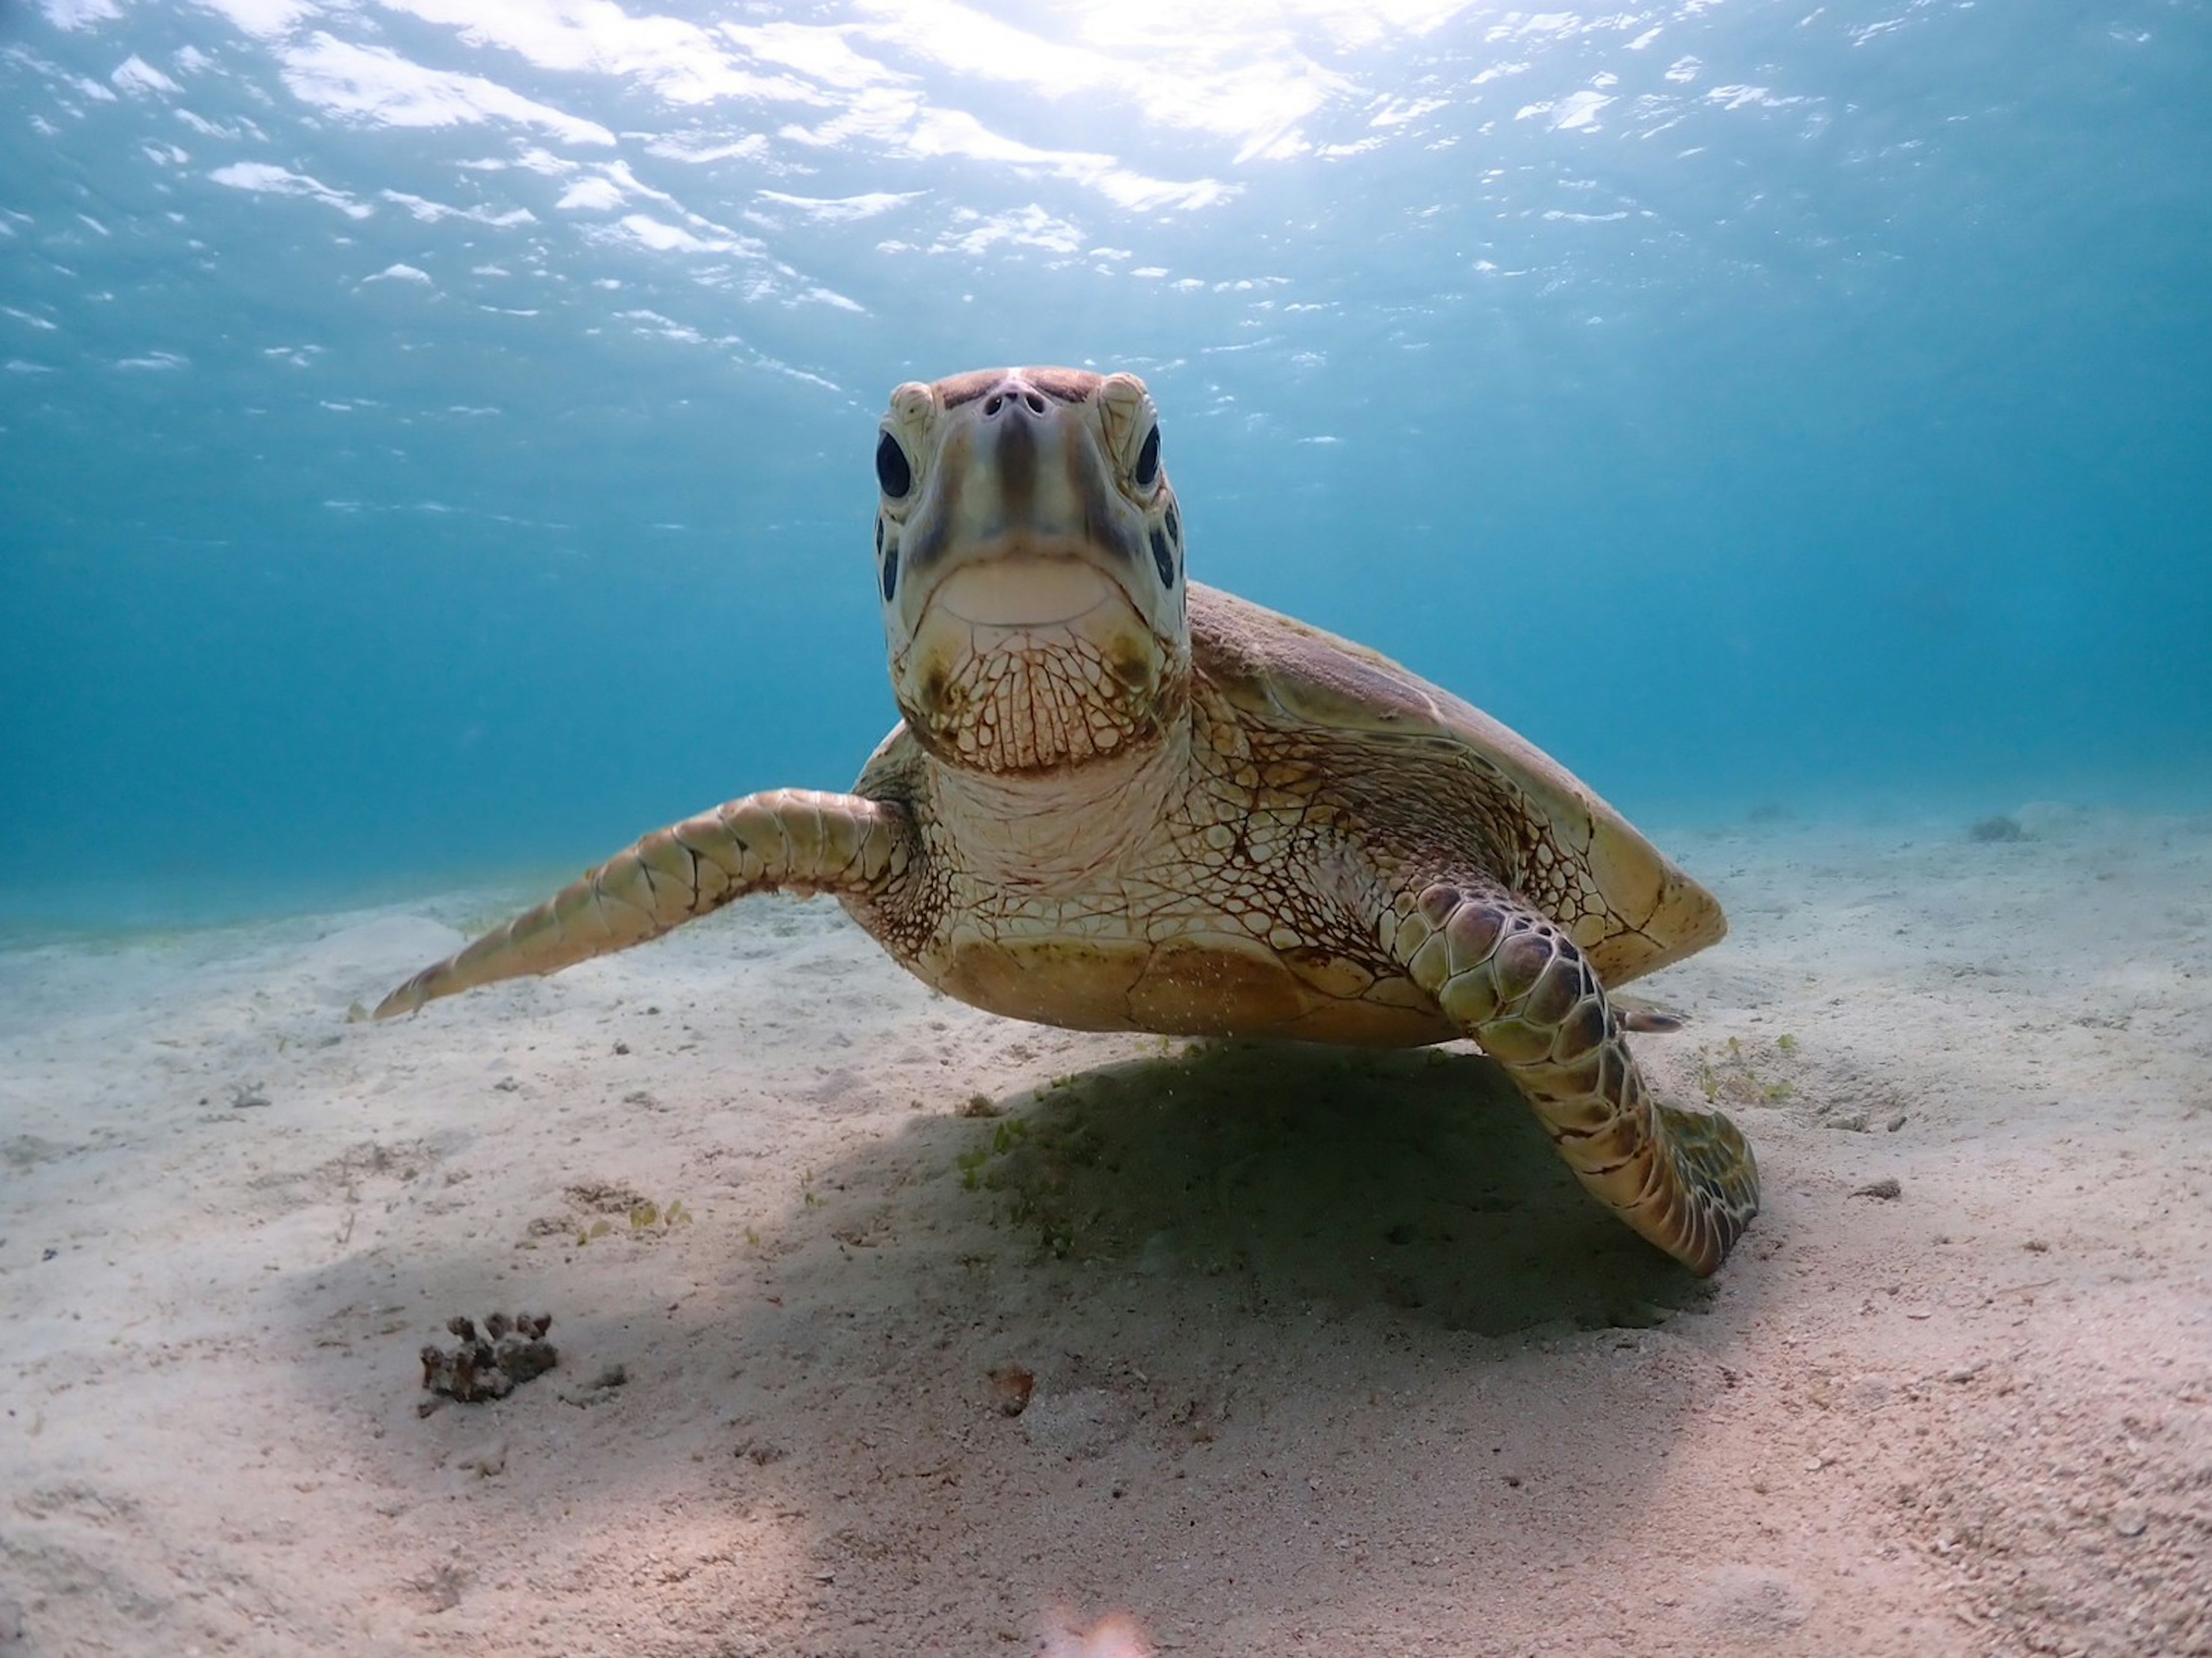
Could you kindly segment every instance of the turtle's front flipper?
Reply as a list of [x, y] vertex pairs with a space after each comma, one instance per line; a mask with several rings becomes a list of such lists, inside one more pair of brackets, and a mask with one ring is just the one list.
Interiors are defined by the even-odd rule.
[[857, 796], [787, 790], [748, 796], [649, 835], [541, 903], [411, 978], [383, 999], [374, 1012], [379, 1019], [416, 1010], [429, 1000], [510, 977], [551, 973], [585, 960], [647, 941], [748, 894], [775, 891], [879, 897], [904, 872], [913, 847], [911, 821], [901, 807]]
[[1625, 1040], [1624, 1028], [1581, 951], [1559, 926], [1516, 896], [1493, 885], [1437, 883], [1421, 890], [1401, 907], [1396, 949], [1411, 975], [1456, 1025], [1501, 1064], [1534, 1106], [1547, 1134], [1583, 1186], [1644, 1236], [1702, 1276], [1717, 1269], [1758, 1209], [1758, 1176], [1752, 1154], [1741, 1133], [1723, 1115], [1680, 1111], [1654, 1101]]

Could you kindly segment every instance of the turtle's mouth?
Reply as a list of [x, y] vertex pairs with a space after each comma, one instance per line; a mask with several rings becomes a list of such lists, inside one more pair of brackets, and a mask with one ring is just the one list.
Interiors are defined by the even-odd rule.
[[964, 566], [946, 577], [931, 598], [929, 606], [975, 628], [1012, 631], [1068, 626], [1078, 623], [1102, 606], [1119, 599], [1126, 609], [1128, 601], [1117, 586], [1093, 565], [1074, 558], [1047, 556], [994, 561]]
[[1170, 647], [1156, 636], [1128, 593], [1110, 574], [1079, 556], [1024, 552], [968, 564], [946, 575], [925, 602], [915, 633], [891, 660], [894, 690], [910, 729], [924, 745], [951, 763], [997, 774], [1044, 772], [1127, 752], [1158, 735], [1174, 685]]

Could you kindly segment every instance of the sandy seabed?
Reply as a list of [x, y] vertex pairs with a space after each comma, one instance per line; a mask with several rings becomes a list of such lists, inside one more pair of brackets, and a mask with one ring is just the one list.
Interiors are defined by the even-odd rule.
[[[750, 902], [647, 949], [371, 1025], [347, 1017], [522, 893], [184, 934], [24, 947], [0, 955], [0, 1653], [15, 1654], [1264, 1655], [2212, 1654], [2212, 823], [2038, 809], [2020, 841], [1974, 842], [1957, 823], [1847, 828], [1783, 821], [1668, 838], [1730, 909], [1726, 943], [1638, 987], [1693, 1020], [1637, 1045], [1664, 1095], [1730, 1110], [1762, 1159], [1765, 1212], [1716, 1279], [1692, 1281], [1582, 1196], [1498, 1072], [1465, 1047], [1402, 1054], [1079, 1035], [999, 1021], [938, 997], [894, 968], [830, 903]], [[424, 1406], [422, 1347], [495, 1309], [550, 1313], [559, 1366], [492, 1404]]]

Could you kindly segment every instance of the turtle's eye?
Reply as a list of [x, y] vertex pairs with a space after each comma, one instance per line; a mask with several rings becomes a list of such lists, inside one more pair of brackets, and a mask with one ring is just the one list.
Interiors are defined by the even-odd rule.
[[1133, 480], [1140, 489], [1150, 489], [1157, 480], [1159, 470], [1160, 432], [1156, 423], [1149, 430], [1142, 444], [1133, 471]]
[[875, 459], [876, 468], [882, 492], [889, 500], [902, 499], [913, 487], [912, 470], [902, 447], [890, 432], [881, 434]]

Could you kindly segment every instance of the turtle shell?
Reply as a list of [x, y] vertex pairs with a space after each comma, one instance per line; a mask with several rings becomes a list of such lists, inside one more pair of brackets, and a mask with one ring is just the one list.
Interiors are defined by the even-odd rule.
[[[1605, 982], [1613, 986], [1691, 954], [1723, 936], [1727, 925], [1720, 904], [1568, 769], [1509, 727], [1375, 651], [1224, 592], [1192, 582], [1188, 588], [1194, 671], [1209, 680], [1240, 714], [1278, 732], [1310, 733], [1316, 757], [1356, 827], [1375, 836], [1378, 851], [1457, 859], [1463, 866], [1438, 873], [1495, 876], [1561, 923]], [[1387, 844], [1403, 831], [1435, 842], [1441, 821], [1446, 846], [1412, 848]]]

